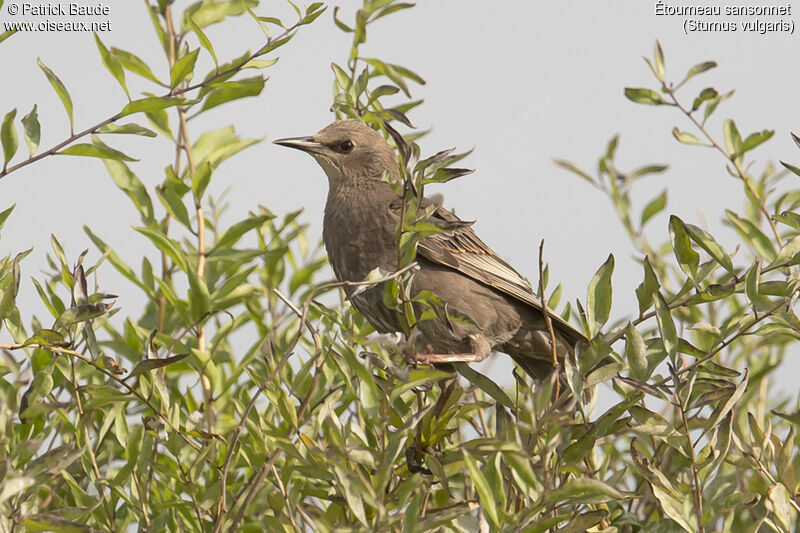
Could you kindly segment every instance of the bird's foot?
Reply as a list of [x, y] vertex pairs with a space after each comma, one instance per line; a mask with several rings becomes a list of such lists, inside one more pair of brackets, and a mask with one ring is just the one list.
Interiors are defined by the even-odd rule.
[[486, 358], [488, 354], [462, 353], [449, 353], [445, 354], [423, 353], [419, 353], [414, 356], [418, 363], [427, 364], [455, 363], [460, 362], [481, 362]]

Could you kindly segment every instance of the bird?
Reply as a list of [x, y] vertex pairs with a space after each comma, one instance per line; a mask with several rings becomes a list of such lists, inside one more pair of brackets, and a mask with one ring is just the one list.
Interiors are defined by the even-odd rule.
[[[416, 253], [418, 268], [411, 281], [412, 296], [426, 290], [435, 294], [446, 306], [446, 315], [418, 322], [414, 334], [415, 359], [422, 364], [434, 364], [481, 361], [494, 352], [506, 353], [527, 373], [537, 380], [546, 379], [556, 367], [553, 357], [553, 338], [558, 362], [574, 352], [576, 344], [586, 339], [582, 333], [557, 315], [549, 313], [554, 331], [550, 334], [540, 300], [527, 280], [480, 239], [468, 221], [463, 221], [442, 206], [439, 196], [422, 201], [422, 207], [431, 210], [430, 220], [446, 230], [419, 240]], [[403, 201], [385, 177], [399, 182], [400, 174], [396, 152], [379, 132], [355, 118], [334, 121], [314, 135], [277, 139], [274, 144], [299, 150], [311, 155], [322, 168], [328, 179], [328, 190], [323, 221], [323, 240], [334, 275], [339, 282], [361, 282], [377, 268], [390, 272], [397, 271], [396, 231]], [[379, 333], [392, 333], [403, 331], [398, 313], [384, 304], [384, 286], [380, 284], [366, 289], [345, 284], [345, 291], [352, 304]], [[459, 317], [463, 320], [450, 320], [448, 316]]]

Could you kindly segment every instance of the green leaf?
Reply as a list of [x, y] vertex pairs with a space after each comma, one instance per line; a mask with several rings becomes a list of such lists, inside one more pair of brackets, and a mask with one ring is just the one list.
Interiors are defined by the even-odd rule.
[[145, 112], [145, 115], [149, 122], [162, 134], [170, 139], [174, 140], [175, 138], [170, 127], [168, 112], [164, 109], [160, 109], [152, 112]]
[[171, 85], [173, 89], [186, 79], [191, 79], [199, 52], [199, 48], [198, 48], [180, 57], [175, 63], [170, 73]]
[[660, 212], [666, 207], [667, 201], [667, 189], [664, 189], [661, 193], [646, 205], [642, 212], [640, 225], [643, 227], [649, 220]]
[[767, 298], [760, 293], [761, 271], [761, 264], [759, 260], [755, 260], [753, 264], [747, 273], [745, 280], [745, 295], [748, 302], [752, 309], [756, 311], [768, 310], [775, 305]]
[[353, 81], [350, 76], [345, 70], [335, 63], [331, 63], [331, 69], [333, 70], [336, 81], [339, 87], [342, 91], [346, 93], [350, 92], [353, 86]]
[[[578, 399], [578, 401], [582, 401], [582, 392], [584, 388], [584, 384], [583, 377], [577, 364], [573, 363], [573, 357], [569, 356], [564, 358], [564, 376], [566, 377], [566, 381], [573, 395], [573, 397]], [[579, 351], [575, 353], [575, 359], [580, 360], [581, 353]]]
[[254, 144], [260, 141], [259, 139], [241, 139], [235, 132], [233, 126], [227, 126], [216, 130], [208, 131], [199, 136], [192, 147], [193, 153], [196, 159], [196, 164], [199, 168], [206, 161], [210, 163], [212, 169], [216, 169], [225, 159]]
[[110, 51], [111, 56], [125, 69], [131, 72], [163, 86], [165, 85], [155, 76], [148, 65], [144, 61], [134, 54], [111, 46]]
[[730, 210], [726, 210], [727, 219], [751, 248], [753, 248], [761, 257], [767, 261], [774, 261], [777, 254], [775, 247], [771, 240], [757, 227], [750, 221], [740, 217], [734, 212]]
[[155, 137], [158, 135], [151, 130], [134, 123], [119, 125], [111, 123], [105, 125], [98, 130], [97, 133], [102, 134], [132, 134], [150, 137]]
[[45, 74], [61, 101], [68, 115], [70, 124], [70, 129], [74, 129], [73, 112], [73, 104], [70, 96], [66, 88], [58, 77], [39, 59], [37, 59], [37, 63]]
[[783, 246], [775, 258], [766, 268], [768, 269], [772, 269], [780, 265], [792, 266], [800, 264], [800, 236], [794, 237]]
[[424, 86], [425, 82], [421, 77], [409, 70], [397, 65], [389, 64], [374, 58], [362, 58], [375, 69], [377, 73], [386, 76], [397, 86], [402, 90], [407, 97], [412, 97], [404, 79], [409, 79]]
[[663, 51], [660, 44], [658, 40], [656, 40], [654, 48], [654, 52], [655, 70], [656, 76], [659, 81], [663, 81], [665, 70], [665, 65]]
[[125, 163], [117, 160], [105, 158], [103, 162], [116, 185], [129, 197], [136, 207], [140, 214], [144, 224], [149, 225], [154, 222], [154, 213], [151, 199], [144, 185]]
[[97, 33], [94, 33], [95, 42], [99, 51], [104, 65], [107, 69], [122, 87], [129, 101], [130, 99], [130, 94], [127, 87], [124, 70], [118, 59], [112, 55], [102, 42]]
[[706, 61], [693, 66], [688, 72], [684, 78], [680, 83], [679, 86], [685, 84], [688, 80], [697, 75], [707, 71], [716, 67], [717, 63], [713, 61]]
[[186, 105], [191, 102], [185, 98], [175, 97], [148, 97], [137, 100], [135, 100], [126, 105], [116, 118], [121, 118], [128, 115], [140, 112], [151, 113], [163, 110], [170, 107], [181, 105]]
[[746, 390], [749, 376], [749, 369], [745, 368], [745, 373], [741, 381], [726, 402], [718, 406], [711, 415], [706, 423], [702, 432], [698, 439], [713, 430], [726, 416], [730, 412]]
[[742, 152], [742, 140], [735, 122], [731, 119], [726, 119], [723, 124], [723, 132], [727, 151], [730, 158], [733, 159], [737, 158]]
[[570, 478], [563, 485], [556, 489], [550, 491], [544, 496], [545, 501], [554, 503], [562, 501], [568, 501], [572, 504], [589, 503], [599, 503], [629, 499], [631, 496], [621, 492], [615, 488], [599, 480], [582, 477], [580, 478]]
[[487, 480], [476, 464], [474, 460], [466, 451], [462, 449], [462, 455], [470, 475], [472, 481], [478, 494], [481, 504], [480, 509], [497, 529], [500, 524], [498, 510], [494, 495]]
[[205, 280], [198, 276], [194, 270], [190, 269], [187, 272], [189, 280], [189, 287], [188, 298], [191, 316], [194, 322], [199, 322], [209, 310], [210, 295]]
[[691, 239], [707, 252], [712, 258], [730, 273], [735, 275], [735, 273], [731, 258], [711, 235], [704, 230], [691, 224], [683, 223], [683, 227]]
[[676, 523], [688, 533], [695, 533], [699, 530], [696, 526], [696, 518], [692, 514], [688, 520], [684, 512], [683, 500], [678, 498], [670, 491], [657, 484], [649, 480], [653, 494], [658, 501], [659, 506], [664, 514]]
[[156, 187], [156, 194], [164, 207], [170, 215], [181, 223], [185, 228], [193, 230], [187, 209], [181, 198], [172, 190], [166, 187]]
[[626, 348], [625, 350], [629, 368], [631, 375], [638, 380], [645, 381], [649, 378], [648, 365], [646, 357], [646, 347], [643, 338], [636, 328], [629, 322], [626, 329]]
[[38, 114], [37, 105], [34, 105], [31, 111], [25, 116], [21, 120], [24, 127], [24, 137], [31, 156], [36, 152], [40, 143], [40, 124], [38, 120]]
[[702, 90], [693, 102], [692, 111], [697, 111], [704, 102], [712, 100], [718, 96], [718, 92], [714, 88], [710, 87]]
[[10, 270], [0, 280], [0, 322], [4, 319], [6, 319], [14, 312], [16, 299], [18, 292], [20, 280], [20, 274], [19, 261], [24, 257], [21, 253], [15, 257]]
[[660, 292], [656, 292], [654, 299], [656, 311], [656, 315], [658, 326], [663, 344], [665, 350], [674, 364], [678, 346], [678, 338], [676, 329], [669, 306]]
[[222, 104], [230, 101], [252, 96], [257, 96], [262, 92], [265, 82], [264, 76], [257, 76], [236, 81], [228, 81], [223, 83], [211, 85], [211, 90], [206, 98], [201, 111], [205, 111]]
[[125, 154], [106, 145], [98, 141], [93, 144], [81, 143], [72, 145], [56, 153], [62, 155], [84, 156], [123, 161], [139, 161], [130, 157]]
[[78, 323], [87, 321], [105, 314], [113, 307], [114, 302], [106, 303], [87, 304], [71, 307], [65, 310], [56, 320], [52, 329], [56, 330], [70, 326]]
[[508, 396], [496, 383], [486, 376], [474, 370], [465, 363], [453, 363], [453, 367], [465, 378], [471, 383], [480, 389], [496, 401], [501, 404], [510, 409], [515, 409], [514, 403]]
[[636, 169], [630, 172], [627, 176], [628, 180], [633, 180], [649, 175], [654, 174], [658, 174], [662, 173], [668, 169], [669, 167], [665, 165], [648, 165], [643, 167]]
[[210, 163], [206, 161], [197, 168], [192, 176], [192, 190], [195, 198], [198, 199], [202, 198], [210, 181], [212, 173], [212, 168]]
[[680, 142], [686, 144], [704, 145], [706, 144], [694, 135], [690, 133], [681, 131], [675, 126], [672, 131], [673, 136]]
[[217, 58], [212, 45], [208, 38], [202, 30], [194, 21], [191, 17], [192, 16], [188, 16], [184, 19], [188, 26], [197, 36], [201, 46], [207, 50], [211, 56], [217, 69], [219, 67]]
[[792, 504], [792, 497], [786, 487], [783, 483], [778, 482], [769, 489], [768, 498], [772, 505], [774, 514], [785, 531], [791, 531], [796, 521], [796, 512]]
[[17, 204], [12, 204], [12, 206], [0, 212], [0, 231], [3, 227], [5, 222], [14, 209], [16, 205]]
[[161, 368], [182, 361], [190, 354], [186, 353], [184, 354], [180, 354], [164, 358], [152, 359], [145, 359], [141, 361], [134, 367], [126, 378], [127, 379], [149, 372], [158, 368]]
[[367, 105], [367, 107], [371, 106], [374, 102], [379, 101], [381, 97], [395, 94], [401, 90], [397, 87], [392, 85], [380, 85], [371, 91]]
[[555, 159], [554, 163], [560, 167], [565, 169], [575, 174], [584, 179], [593, 185], [596, 185], [593, 178], [589, 174], [585, 172], [569, 161]]
[[4, 169], [16, 153], [18, 146], [18, 141], [16, 129], [14, 123], [17, 111], [16, 108], [6, 114], [0, 127], [0, 143], [2, 144], [4, 155]]
[[40, 329], [30, 337], [23, 342], [23, 346], [29, 346], [34, 344], [42, 346], [52, 346], [64, 341], [64, 336], [59, 332], [49, 329]]
[[[1, 33], [0, 34], [0, 43], [4, 42], [7, 39], [14, 34], [18, 32], [18, 30], [8, 30]], [[2, 2], [0, 2], [0, 7], [2, 4]]]
[[300, 22], [300, 25], [306, 25], [311, 23], [319, 17], [327, 8], [323, 2], [314, 2], [307, 8], [304, 16]]
[[158, 248], [173, 260], [175, 264], [185, 272], [190, 270], [188, 260], [177, 242], [171, 239], [159, 230], [145, 227], [134, 227], [133, 229], [144, 235]]
[[96, 235], [92, 231], [88, 226], [83, 226], [83, 230], [103, 255], [119, 273], [129, 281], [138, 287], [151, 298], [155, 299], [156, 297], [152, 290], [143, 283], [140, 278], [118, 255], [118, 254]]
[[746, 138], [742, 144], [741, 151], [740, 155], [752, 150], [761, 144], [767, 141], [774, 136], [774, 130], [764, 130], [762, 131], [751, 134]]
[[690, 278], [695, 284], [697, 281], [697, 274], [700, 257], [698, 253], [693, 249], [683, 221], [673, 214], [670, 218], [669, 227], [673, 250], [676, 258], [681, 268]]
[[729, 92], [709, 99], [704, 112], [704, 117], [703, 122], [705, 122], [713, 113], [721, 102], [733, 95], [734, 91]]
[[274, 218], [274, 214], [268, 213], [261, 215], [247, 218], [235, 224], [226, 230], [217, 240], [212, 250], [222, 249], [231, 247], [238, 242], [243, 235], [252, 230], [260, 227], [266, 222]]
[[624, 88], [624, 95], [630, 100], [636, 103], [651, 105], [662, 105], [666, 103], [655, 90], [644, 88]]
[[242, 67], [242, 69], [262, 69], [270, 67], [278, 62], [279, 58], [273, 58], [275, 59], [266, 60], [252, 59], [248, 61]]
[[190, 19], [197, 25], [203, 28], [222, 21], [227, 17], [242, 15], [247, 9], [256, 7], [258, 4], [258, 0], [233, 0], [229, 1], [205, 0], [204, 1], [195, 3], [186, 8], [182, 20], [182, 28], [184, 31], [190, 28], [188, 22]]
[[587, 298], [587, 317], [590, 335], [592, 337], [596, 336], [609, 317], [612, 304], [612, 289], [611, 278], [614, 268], [614, 259], [613, 254], [610, 254], [605, 262], [600, 267], [595, 274], [589, 284]]

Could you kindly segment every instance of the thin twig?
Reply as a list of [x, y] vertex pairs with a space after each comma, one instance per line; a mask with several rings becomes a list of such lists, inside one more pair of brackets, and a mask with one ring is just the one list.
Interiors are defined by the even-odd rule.
[[[322, 362], [319, 356], [321, 352], [321, 345], [318, 334], [307, 319], [311, 303], [318, 294], [337, 287], [349, 287], [374, 286], [401, 276], [406, 272], [416, 268], [418, 263], [414, 262], [404, 268], [375, 280], [371, 280], [359, 282], [333, 282], [322, 285], [312, 290], [305, 299], [301, 310], [277, 289], [273, 288], [271, 292], [277, 296], [298, 316], [300, 321], [297, 332], [278, 363], [266, 380], [264, 387], [273, 380], [287, 362], [302, 336], [303, 329], [308, 329], [315, 341], [317, 364], [314, 380], [297, 414], [298, 422], [305, 413], [316, 388], [321, 370]], [[238, 503], [238, 509], [230, 530], [234, 531], [238, 530], [246, 511], [259, 489], [261, 484], [279, 456], [281, 449], [275, 449], [270, 455], [263, 467], [246, 482], [235, 496], [229, 508], [220, 508], [215, 520], [214, 533], [219, 533], [222, 529], [226, 516]], [[289, 439], [299, 432], [299, 427], [291, 426], [285, 438]], [[245, 495], [243, 500], [239, 503], [241, 496]]]
[[703, 124], [696, 119], [692, 111], [687, 110], [676, 98], [674, 89], [671, 88], [664, 84], [664, 88], [671, 98], [674, 104], [682, 113], [688, 117], [695, 126], [699, 129], [714, 148], [725, 156], [732, 164], [738, 176], [745, 185], [748, 191], [753, 197], [759, 201], [759, 209], [769, 223], [779, 245], [783, 247], [783, 241], [775, 223], [766, 208], [761, 198], [755, 190], [750, 180], [744, 172], [736, 158], [730, 154], [712, 137]]
[[[160, 97], [166, 97], [178, 95], [211, 85], [221, 78], [239, 71], [250, 61], [268, 52], [270, 47], [276, 43], [290, 37], [293, 32], [303, 24], [301, 19], [276, 37], [267, 39], [267, 43], [246, 58], [227, 69], [214, 74], [201, 82], [179, 89], [173, 90]], [[73, 133], [67, 138], [47, 150], [0, 171], [0, 180], [11, 173], [46, 157], [55, 154], [64, 147], [87, 135], [97, 133], [99, 129], [122, 118], [123, 114], [121, 111], [77, 133]]]
[[82, 353], [69, 349], [46, 345], [34, 344], [25, 345], [21, 344], [12, 344], [0, 345], [0, 350], [37, 349], [43, 349], [55, 353], [75, 356], [104, 374], [109, 378], [126, 389], [131, 394], [144, 403], [173, 431], [179, 436], [196, 451], [200, 451], [203, 449], [192, 441], [178, 428], [158, 409], [153, 404], [149, 399], [144, 396], [137, 390], [115, 374], [107, 369], [99, 366], [97, 363]]
[[686, 439], [688, 445], [690, 465], [692, 473], [692, 487], [694, 498], [694, 509], [697, 521], [699, 533], [704, 533], [703, 518], [703, 507], [702, 486], [700, 482], [697, 466], [697, 461], [694, 444], [692, 440], [688, 423], [685, 407], [678, 394], [679, 383], [677, 373], [670, 363], [671, 374], [675, 377], [674, 403], [678, 408], [680, 413]]
[[560, 367], [557, 355], [557, 344], [555, 334], [549, 309], [548, 309], [545, 297], [543, 281], [543, 249], [545, 241], [542, 238], [539, 249], [539, 292], [542, 311], [548, 330], [550, 336], [552, 352], [552, 360], [554, 371], [557, 377], [555, 381], [554, 398], [558, 398], [560, 391], [560, 377], [559, 375]]

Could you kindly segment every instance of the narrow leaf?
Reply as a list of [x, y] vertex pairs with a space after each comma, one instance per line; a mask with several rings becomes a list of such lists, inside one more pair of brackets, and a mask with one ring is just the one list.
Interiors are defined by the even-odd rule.
[[651, 105], [662, 105], [666, 103], [660, 96], [658, 93], [650, 89], [644, 88], [624, 88], [624, 95], [630, 100], [636, 103]]
[[681, 268], [690, 278], [693, 282], [697, 282], [697, 274], [700, 256], [692, 247], [690, 240], [682, 220], [673, 214], [670, 218], [669, 227], [672, 244], [675, 256]]
[[18, 139], [14, 121], [17, 112], [16, 108], [5, 115], [5, 116], [0, 127], [0, 142], [2, 146], [4, 154], [4, 169], [8, 163], [16, 153], [18, 146]]
[[123, 67], [117, 58], [112, 55], [102, 42], [97, 33], [94, 33], [95, 42], [101, 56], [103, 64], [106, 68], [118, 82], [120, 84], [129, 100], [130, 100], [130, 94], [128, 90]]
[[202, 30], [194, 21], [191, 16], [186, 16], [186, 22], [187, 24], [197, 36], [201, 46], [207, 50], [211, 56], [217, 69], [219, 67], [217, 58], [212, 45], [208, 38]]
[[73, 104], [70, 96], [66, 88], [58, 77], [39, 59], [37, 59], [37, 63], [43, 71], [60, 99], [68, 115], [70, 124], [70, 129], [72, 130], [74, 126], [73, 119]]
[[30, 155], [34, 155], [40, 143], [40, 124], [38, 120], [38, 116], [37, 105], [34, 105], [31, 111], [24, 117], [21, 120], [24, 127], [24, 137], [29, 150]]
[[704, 145], [706, 144], [694, 135], [690, 133], [679, 130], [677, 127], [674, 127], [672, 131], [673, 136], [680, 142], [686, 144]]
[[127, 379], [137, 376], [141, 374], [179, 362], [186, 358], [190, 354], [186, 353], [159, 359], [145, 359], [141, 361], [134, 367], [126, 378]]
[[170, 74], [171, 84], [171, 88], [175, 88], [186, 79], [191, 79], [200, 48], [198, 48], [180, 57], [175, 63]]
[[598, 333], [609, 317], [612, 304], [612, 289], [611, 278], [614, 268], [614, 259], [613, 254], [610, 254], [607, 259], [600, 267], [595, 274], [590, 282], [587, 295], [587, 317], [590, 334], [593, 338]]
[[663, 210], [667, 204], [667, 191], [665, 188], [661, 193], [646, 205], [642, 212], [640, 225], [643, 226], [653, 217]]
[[654, 299], [656, 311], [656, 316], [661, 337], [665, 350], [673, 363], [677, 354], [678, 342], [678, 338], [676, 328], [668, 305], [660, 292], [656, 292]]

